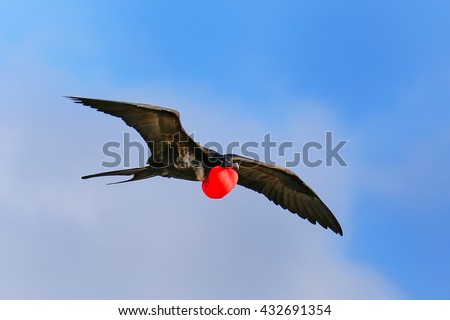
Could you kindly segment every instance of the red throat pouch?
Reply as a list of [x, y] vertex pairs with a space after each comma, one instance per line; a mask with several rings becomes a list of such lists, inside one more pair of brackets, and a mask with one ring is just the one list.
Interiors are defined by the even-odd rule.
[[202, 189], [206, 196], [210, 198], [217, 199], [223, 198], [225, 196], [235, 187], [238, 181], [238, 175], [236, 171], [231, 168], [226, 168], [218, 166], [212, 168], [209, 175], [207, 179], [202, 182]]

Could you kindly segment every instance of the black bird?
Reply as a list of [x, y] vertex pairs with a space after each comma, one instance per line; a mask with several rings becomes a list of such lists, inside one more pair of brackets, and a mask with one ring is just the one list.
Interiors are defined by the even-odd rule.
[[324, 229], [329, 228], [337, 234], [344, 235], [339, 223], [328, 207], [323, 203], [314, 191], [293, 172], [285, 168], [233, 154], [222, 155], [212, 150], [201, 146], [192, 139], [183, 128], [180, 121], [179, 114], [176, 110], [146, 104], [112, 101], [69, 96], [68, 98], [76, 102], [113, 116], [121, 118], [127, 125], [135, 129], [147, 143], [150, 149], [151, 153], [147, 166], [143, 167], [119, 170], [94, 174], [82, 177], [84, 179], [103, 176], [132, 176], [131, 179], [122, 182], [134, 181], [158, 176], [196, 181], [206, 181], [213, 167], [234, 168], [238, 173], [238, 184], [263, 194], [270, 200], [313, 224], [319, 223]]

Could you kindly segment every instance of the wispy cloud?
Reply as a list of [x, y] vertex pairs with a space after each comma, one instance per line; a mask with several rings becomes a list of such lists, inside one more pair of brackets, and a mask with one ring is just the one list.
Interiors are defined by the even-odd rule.
[[[9, 189], [1, 194], [1, 209], [3, 221], [0, 234], [4, 259], [0, 280], [0, 297], [7, 298], [271, 298], [394, 298], [403, 296], [392, 282], [373, 267], [351, 259], [346, 254], [346, 241], [275, 206], [260, 195], [244, 189], [237, 189], [221, 202], [205, 199], [198, 184], [161, 178], [118, 186], [105, 186], [105, 180], [81, 181], [78, 176], [98, 170], [99, 153], [91, 152], [101, 147], [97, 135], [107, 136], [108, 123], [120, 121], [111, 117], [97, 118], [102, 128], [70, 119], [83, 111], [62, 99], [45, 104], [27, 96], [20, 98], [23, 112], [38, 108], [48, 111], [24, 122], [2, 123], [2, 129], [20, 128], [20, 135], [2, 144], [9, 152], [2, 158], [8, 168], [1, 184]], [[352, 191], [350, 186], [342, 187], [342, 172], [337, 168], [324, 170], [301, 170], [301, 175], [318, 190], [346, 223], [350, 235], [351, 216], [345, 212], [351, 209]], [[205, 136], [214, 134], [215, 139], [228, 139], [237, 135], [244, 137], [252, 135], [253, 129], [264, 131], [266, 126], [255, 121], [248, 132], [243, 118], [237, 122], [240, 132], [215, 130], [201, 132]], [[206, 120], [200, 111], [208, 104], [199, 98], [185, 103], [198, 108], [184, 111], [190, 128], [201, 131]], [[302, 123], [314, 123], [318, 135], [323, 127], [333, 127], [336, 122], [321, 123], [322, 116], [303, 115]], [[309, 131], [305, 129], [298, 132], [295, 125], [288, 124], [283, 131], [283, 135], [297, 137]], [[208, 112], [208, 116], [219, 117], [221, 105]], [[33, 85], [33, 90], [51, 94], [45, 87]], [[14, 101], [16, 93], [10, 93], [9, 100]], [[127, 130], [125, 125], [117, 124], [119, 128]], [[166, 91], [181, 91], [174, 88]]]

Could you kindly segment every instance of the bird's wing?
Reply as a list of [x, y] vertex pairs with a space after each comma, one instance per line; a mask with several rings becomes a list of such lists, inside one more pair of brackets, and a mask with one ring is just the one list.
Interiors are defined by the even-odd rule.
[[293, 172], [285, 168], [265, 163], [251, 159], [239, 156], [233, 156], [233, 162], [239, 163], [239, 175], [238, 184], [263, 194], [270, 200], [304, 219], [306, 219], [313, 224], [319, 223], [323, 228], [329, 228], [337, 234], [343, 235], [342, 229], [339, 223], [328, 207], [324, 204], [313, 190], [306, 184]]
[[197, 153], [201, 148], [186, 132], [183, 128], [180, 121], [179, 113], [175, 110], [157, 106], [145, 104], [104, 100], [85, 98], [69, 96], [68, 98], [76, 102], [113, 116], [121, 118], [127, 125], [135, 129], [147, 143], [152, 153], [152, 159], [156, 162], [162, 162], [170, 148], [187, 148], [190, 152]]

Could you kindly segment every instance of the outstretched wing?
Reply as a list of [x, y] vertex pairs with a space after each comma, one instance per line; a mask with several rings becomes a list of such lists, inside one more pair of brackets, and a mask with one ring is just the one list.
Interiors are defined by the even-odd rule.
[[180, 121], [179, 114], [176, 110], [145, 104], [114, 101], [85, 98], [69, 96], [68, 98], [76, 102], [113, 116], [121, 118], [127, 125], [135, 129], [147, 143], [152, 153], [152, 160], [159, 163], [163, 162], [170, 149], [180, 151], [179, 148], [187, 148], [188, 153], [196, 154], [201, 148], [186, 132], [183, 128]]
[[307, 185], [293, 172], [285, 168], [234, 155], [233, 162], [239, 163], [239, 175], [238, 184], [263, 194], [270, 200], [304, 219], [306, 219], [313, 224], [319, 223], [323, 228], [329, 228], [337, 234], [343, 235], [342, 229], [339, 223], [328, 207], [324, 204], [313, 190]]

